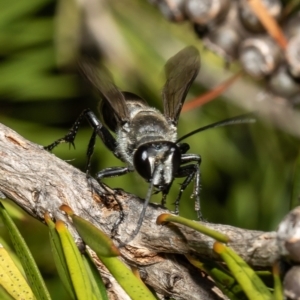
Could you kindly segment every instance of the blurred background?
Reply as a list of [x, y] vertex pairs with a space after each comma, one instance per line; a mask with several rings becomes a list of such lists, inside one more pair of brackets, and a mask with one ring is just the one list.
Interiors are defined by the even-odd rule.
[[[188, 138], [192, 153], [200, 154], [202, 158], [201, 171], [201, 203], [203, 216], [209, 222], [228, 224], [248, 229], [275, 230], [279, 222], [290, 209], [292, 196], [294, 167], [298, 156], [300, 131], [298, 109], [299, 86], [296, 74], [290, 81], [296, 84], [286, 93], [275, 90], [279, 84], [276, 80], [288, 66], [281, 50], [274, 54], [274, 64], [265, 72], [263, 58], [255, 57], [255, 62], [262, 73], [257, 74], [252, 64], [247, 68], [247, 60], [252, 53], [244, 56], [236, 50], [246, 38], [260, 38], [268, 40], [269, 34], [264, 31], [252, 31], [243, 22], [242, 33], [234, 29], [238, 16], [232, 13], [240, 1], [225, 1], [217, 18], [203, 22], [195, 19], [191, 13], [198, 10], [191, 5], [190, 14], [182, 14], [183, 1], [173, 1], [169, 7], [167, 1], [125, 0], [86, 0], [82, 1], [70, 0], [59, 1], [47, 0], [0, 0], [0, 122], [13, 129], [32, 142], [46, 146], [66, 134], [84, 108], [92, 108], [96, 113], [99, 97], [77, 73], [77, 62], [83, 53], [91, 53], [112, 72], [116, 83], [121, 89], [138, 94], [155, 107], [162, 108], [161, 91], [165, 81], [163, 69], [166, 60], [188, 45], [195, 45], [201, 53], [201, 68], [200, 73], [187, 98], [187, 102], [206, 93], [238, 72], [242, 66], [250, 75], [243, 74], [227, 91], [214, 100], [188, 111], [182, 112], [178, 128], [179, 137], [197, 128], [226, 118], [253, 111], [258, 112], [258, 123], [211, 129]], [[54, 299], [68, 299], [57, 278], [51, 255], [46, 227], [26, 215], [9, 201], [5, 200], [6, 205], [14, 216], [40, 267]], [[76, 149], [70, 149], [68, 144], [59, 145], [52, 153], [85, 172], [86, 150], [92, 128], [84, 123], [75, 141]], [[136, 173], [104, 181], [111, 187], [120, 188], [144, 198], [148, 186]], [[92, 174], [106, 167], [123, 165], [103, 145], [99, 138], [93, 158]], [[233, 32], [240, 33], [233, 48], [222, 48], [215, 39], [228, 24], [227, 16], [233, 16]], [[180, 206], [180, 215], [196, 220], [191, 184], [183, 195]], [[298, 8], [289, 2], [280, 3], [282, 11], [286, 6], [290, 9], [281, 23], [287, 24], [291, 17], [297, 15]], [[180, 180], [176, 180], [168, 197], [168, 206], [171, 210], [179, 189]], [[0, 242], [10, 247], [5, 229], [1, 228]], [[153, 196], [153, 201], [160, 201], [160, 195]], [[280, 47], [276, 44], [269, 49]]]

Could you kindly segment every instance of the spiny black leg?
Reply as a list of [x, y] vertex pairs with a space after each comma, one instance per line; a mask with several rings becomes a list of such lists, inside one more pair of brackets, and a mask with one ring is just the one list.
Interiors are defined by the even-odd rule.
[[96, 116], [91, 110], [87, 110], [85, 114], [87, 120], [96, 133], [101, 139], [107, 148], [118, 158], [119, 158], [119, 156], [116, 150], [117, 146], [117, 143], [115, 139], [111, 134], [108, 129], [104, 126], [103, 125]]
[[64, 137], [57, 140], [51, 144], [47, 146], [44, 147], [45, 150], [51, 151], [57, 146], [62, 143], [68, 143], [74, 147], [75, 149], [75, 146], [74, 141], [79, 128], [84, 118], [86, 118], [87, 113], [91, 110], [87, 109], [85, 109], [80, 115], [77, 119], [74, 124], [69, 131], [68, 134]]
[[162, 208], [166, 208], [166, 199], [168, 194], [173, 182], [173, 179], [172, 181], [166, 189], [162, 190], [162, 195], [161, 204]]
[[[117, 220], [115, 222], [111, 230], [111, 235], [112, 239], [117, 233], [117, 230], [120, 224], [123, 222], [124, 218], [124, 209], [122, 203], [118, 198], [117, 196], [119, 192], [117, 191], [119, 190], [114, 190], [116, 191], [112, 194], [109, 193], [110, 196], [113, 196], [114, 199], [117, 203], [119, 207], [119, 216]], [[103, 193], [103, 192], [99, 187], [98, 185], [95, 186], [91, 180], [91, 187], [95, 194], [102, 195]], [[105, 197], [102, 199], [105, 201], [105, 205], [109, 206], [110, 205], [110, 201]], [[101, 184], [101, 187], [106, 190], [106, 186], [105, 184]]]
[[162, 194], [161, 204], [162, 208], [166, 208], [166, 198], [168, 193], [165, 191], [163, 191]]
[[124, 210], [121, 202], [114, 196], [115, 201], [118, 203], [120, 210], [119, 217], [116, 222], [115, 222], [111, 231], [111, 236], [113, 239], [117, 233], [118, 228], [120, 224], [124, 221]]
[[190, 165], [184, 166], [179, 169], [176, 175], [176, 177], [186, 177], [182, 184], [180, 185], [180, 189], [177, 197], [174, 203], [175, 205], [175, 214], [178, 214], [179, 212], [179, 205], [182, 194], [189, 184], [193, 179], [197, 171], [197, 164], [192, 164]]
[[[172, 181], [167, 188], [162, 191], [162, 195], [161, 204], [162, 208], [166, 208], [166, 199], [170, 189], [173, 183], [173, 179]], [[178, 146], [182, 155], [186, 153], [190, 148], [190, 146], [186, 143], [179, 143]]]
[[49, 145], [43, 148], [49, 151], [50, 151], [58, 145], [64, 142], [69, 143], [74, 146], [74, 141], [77, 134], [79, 128], [84, 118], [85, 118], [96, 133], [102, 140], [106, 147], [113, 152], [116, 157], [118, 157], [118, 154], [116, 152], [116, 148], [117, 144], [115, 139], [111, 134], [107, 128], [103, 126], [103, 125], [96, 116], [90, 109], [85, 109], [80, 115], [65, 137], [61, 138]]
[[130, 172], [133, 172], [134, 170], [133, 168], [129, 167], [112, 167], [101, 170], [96, 175], [97, 182], [98, 180], [100, 183], [103, 178], [114, 177], [124, 175]]
[[203, 220], [203, 218], [201, 210], [200, 195], [201, 181], [201, 177], [200, 168], [198, 164], [198, 169], [196, 173], [194, 187], [194, 191], [192, 195], [192, 196], [195, 200], [195, 212], [196, 210], [198, 220]]
[[90, 125], [93, 129], [93, 133], [90, 139], [87, 151], [87, 176], [89, 173], [90, 167], [92, 154], [93, 154], [96, 136], [97, 135], [99, 136], [107, 148], [119, 159], [119, 155], [116, 150], [117, 148], [117, 144], [115, 138], [111, 134], [107, 128], [103, 126], [103, 125], [96, 116], [90, 109], [85, 109], [80, 115], [65, 137], [59, 139], [53, 143], [43, 148], [50, 151], [61, 143], [67, 142], [75, 148], [74, 141], [80, 126], [83, 120], [86, 119]]
[[91, 159], [94, 151], [94, 147], [96, 142], [96, 133], [94, 130], [93, 132], [89, 142], [86, 155], [87, 155], [86, 169], [86, 173], [87, 177], [88, 177], [90, 173], [91, 163]]
[[179, 193], [175, 202], [175, 213], [178, 214], [179, 212], [179, 203], [183, 192], [192, 180], [195, 178], [194, 188], [193, 193], [191, 197], [195, 198], [195, 210], [197, 213], [198, 220], [202, 220], [202, 217], [200, 203], [200, 185], [201, 179], [200, 170], [201, 156], [194, 154], [182, 154], [181, 159], [181, 165], [189, 162], [193, 162], [195, 163], [185, 166], [181, 166], [178, 171], [175, 177], [179, 178], [180, 177], [187, 177], [182, 184]]

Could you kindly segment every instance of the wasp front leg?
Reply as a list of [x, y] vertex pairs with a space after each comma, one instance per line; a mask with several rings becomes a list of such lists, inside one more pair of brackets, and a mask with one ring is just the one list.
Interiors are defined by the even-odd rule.
[[193, 193], [191, 197], [195, 198], [195, 210], [197, 214], [198, 219], [202, 221], [202, 216], [200, 204], [200, 190], [201, 176], [200, 169], [201, 157], [196, 154], [182, 154], [181, 159], [181, 164], [189, 163], [190, 161], [195, 163], [184, 166], [181, 166], [175, 176], [177, 178], [186, 177], [184, 181], [181, 185], [181, 187], [177, 197], [175, 201], [175, 213], [178, 214], [179, 212], [179, 205], [182, 194], [187, 187], [193, 179], [195, 180]]
[[124, 175], [130, 172], [132, 172], [135, 170], [131, 167], [109, 167], [111, 168], [107, 168], [100, 171], [96, 174], [96, 178], [98, 182], [102, 182], [100, 181], [104, 178], [106, 178], [120, 176]]

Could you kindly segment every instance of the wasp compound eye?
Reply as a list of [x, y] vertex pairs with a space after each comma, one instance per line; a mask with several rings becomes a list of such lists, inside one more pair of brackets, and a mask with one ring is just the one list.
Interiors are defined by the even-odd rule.
[[133, 159], [133, 163], [137, 172], [145, 179], [148, 181], [151, 179], [153, 170], [154, 170], [154, 163], [156, 152], [153, 146], [151, 146], [147, 144], [140, 146], [135, 153]]

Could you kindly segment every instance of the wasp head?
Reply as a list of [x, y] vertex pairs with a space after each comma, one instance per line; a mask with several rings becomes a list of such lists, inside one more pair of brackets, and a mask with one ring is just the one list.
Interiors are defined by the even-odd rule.
[[133, 160], [134, 166], [137, 172], [145, 179], [149, 182], [152, 181], [153, 185], [160, 190], [164, 190], [170, 185], [173, 179], [179, 168], [181, 159], [181, 154], [179, 148], [175, 143], [167, 141], [159, 141], [155, 142], [151, 142], [143, 144], [138, 148], [134, 154]]

